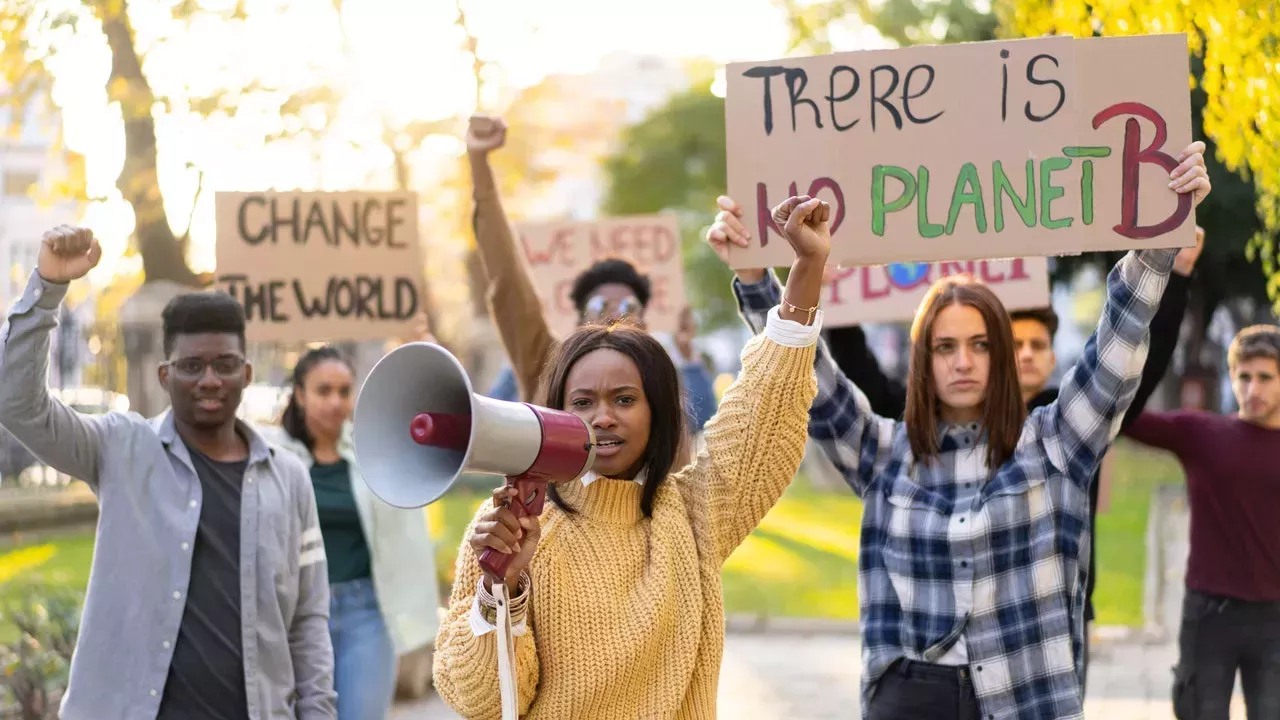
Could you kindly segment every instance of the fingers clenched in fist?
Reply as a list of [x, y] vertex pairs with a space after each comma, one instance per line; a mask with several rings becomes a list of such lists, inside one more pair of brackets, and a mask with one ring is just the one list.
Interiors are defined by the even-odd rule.
[[503, 121], [499, 118], [482, 115], [472, 115], [469, 121], [465, 142], [469, 152], [478, 155], [483, 155], [502, 147], [505, 142], [507, 127]]
[[46, 232], [42, 238], [37, 265], [37, 271], [44, 280], [55, 283], [66, 283], [84, 276], [97, 265], [101, 258], [102, 252], [99, 242], [89, 228], [60, 225]]
[[831, 216], [831, 208], [829, 204], [819, 199], [806, 196], [790, 197], [774, 208], [772, 212], [773, 221], [782, 229], [784, 235], [799, 258], [820, 259], [824, 261], [830, 252], [831, 240], [828, 222]]
[[478, 557], [487, 549], [514, 556], [507, 569], [505, 578], [492, 577], [485, 571], [487, 585], [500, 581], [514, 590], [521, 572], [527, 568], [537, 547], [541, 531], [539, 518], [530, 516], [517, 517], [509, 508], [509, 503], [516, 497], [516, 488], [504, 486], [493, 491], [493, 508], [481, 516], [474, 525], [469, 543]]

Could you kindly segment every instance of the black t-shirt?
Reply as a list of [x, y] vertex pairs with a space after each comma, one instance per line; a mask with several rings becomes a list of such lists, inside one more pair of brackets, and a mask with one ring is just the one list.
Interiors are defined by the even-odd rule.
[[190, 457], [204, 492], [197, 533], [192, 552], [191, 572], [186, 603], [166, 682], [157, 720], [248, 720], [242, 641], [240, 575], [241, 491], [248, 460], [221, 463], [189, 448]]

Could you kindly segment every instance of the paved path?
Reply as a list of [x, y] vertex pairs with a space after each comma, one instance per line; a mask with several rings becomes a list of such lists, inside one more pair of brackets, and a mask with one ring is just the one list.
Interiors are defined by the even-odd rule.
[[[746, 634], [734, 633], [728, 635], [720, 689], [719, 716], [736, 720], [828, 720], [857, 718], [858, 692], [861, 661], [859, 638], [853, 635]], [[1184, 497], [1175, 491], [1157, 497], [1150, 542], [1163, 572], [1152, 573], [1150, 606], [1154, 617], [1143, 635], [1115, 638], [1103, 630], [1096, 642], [1086, 702], [1086, 717], [1110, 720], [1173, 720], [1169, 694], [1182, 592], [1182, 580], [1187, 548], [1187, 520]], [[457, 718], [437, 696], [397, 707], [392, 720], [452, 720]], [[1237, 696], [1231, 720], [1244, 720], [1243, 704]]]

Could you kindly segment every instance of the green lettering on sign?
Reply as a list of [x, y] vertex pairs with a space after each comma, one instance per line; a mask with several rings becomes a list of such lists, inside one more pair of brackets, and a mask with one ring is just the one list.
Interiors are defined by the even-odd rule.
[[994, 225], [996, 233], [1004, 230], [1004, 196], [1008, 196], [1013, 201], [1014, 208], [1027, 228], [1033, 228], [1036, 223], [1035, 176], [1034, 161], [1029, 159], [1025, 163], [1026, 185], [1025, 199], [1018, 196], [1011, 183], [1000, 161], [995, 161], [993, 165], [994, 189]]
[[[1081, 189], [1082, 211], [1082, 220], [1085, 225], [1091, 225], [1094, 217], [1093, 190], [1093, 163], [1091, 159], [1086, 159], [1082, 163]], [[1111, 148], [1106, 146], [1069, 146], [1063, 148], [1063, 154], [1069, 158], [1102, 158], [1109, 157], [1111, 153]]]
[[961, 208], [965, 204], [973, 205], [975, 224], [979, 232], [985, 233], [987, 229], [986, 213], [981, 194], [981, 185], [976, 167], [971, 163], [965, 163], [957, 177], [952, 197], [946, 229], [948, 235], [954, 234], [954, 230]]
[[[872, 200], [872, 233], [878, 236], [884, 236], [886, 215], [906, 208], [916, 195], [916, 180], [906, 169], [896, 166], [878, 165], [873, 167], [871, 188]], [[885, 201], [885, 180], [889, 177], [899, 180], [904, 186], [902, 194], [891, 202]]]
[[1071, 164], [1071, 159], [1059, 157], [1051, 157], [1042, 161], [1040, 165], [1040, 225], [1047, 229], [1056, 229], [1068, 227], [1073, 223], [1073, 218], [1056, 219], [1052, 218], [1052, 202], [1065, 194], [1063, 188], [1052, 184], [1052, 173], [1069, 168]]
[[936, 238], [943, 234], [944, 229], [942, 224], [930, 222], [928, 218], [928, 192], [930, 173], [926, 167], [920, 166], [918, 170], [918, 188], [917, 197], [918, 231], [922, 238]]

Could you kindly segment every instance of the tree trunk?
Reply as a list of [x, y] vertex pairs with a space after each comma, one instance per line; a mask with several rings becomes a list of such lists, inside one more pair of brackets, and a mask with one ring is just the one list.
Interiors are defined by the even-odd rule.
[[143, 259], [145, 281], [169, 280], [183, 286], [200, 287], [201, 279], [190, 270], [185, 258], [186, 244], [178, 239], [169, 225], [158, 180], [158, 153], [153, 109], [157, 100], [142, 70], [129, 17], [127, 0], [109, 0], [95, 3], [113, 57], [107, 89], [109, 101], [119, 102], [124, 124], [126, 156], [116, 185], [134, 210], [137, 247]]
[[[430, 284], [425, 278], [426, 267], [421, 269], [424, 279], [422, 303], [427, 322], [428, 330], [433, 333], [444, 348], [456, 354], [456, 338], [445, 337], [438, 331], [439, 325], [439, 309], [435, 301]], [[394, 136], [387, 135], [386, 145], [392, 150], [394, 161], [396, 188], [401, 191], [411, 191], [410, 167], [405, 152], [397, 149]], [[420, 208], [415, 207], [415, 212]], [[417, 238], [420, 243], [422, 238]]]

